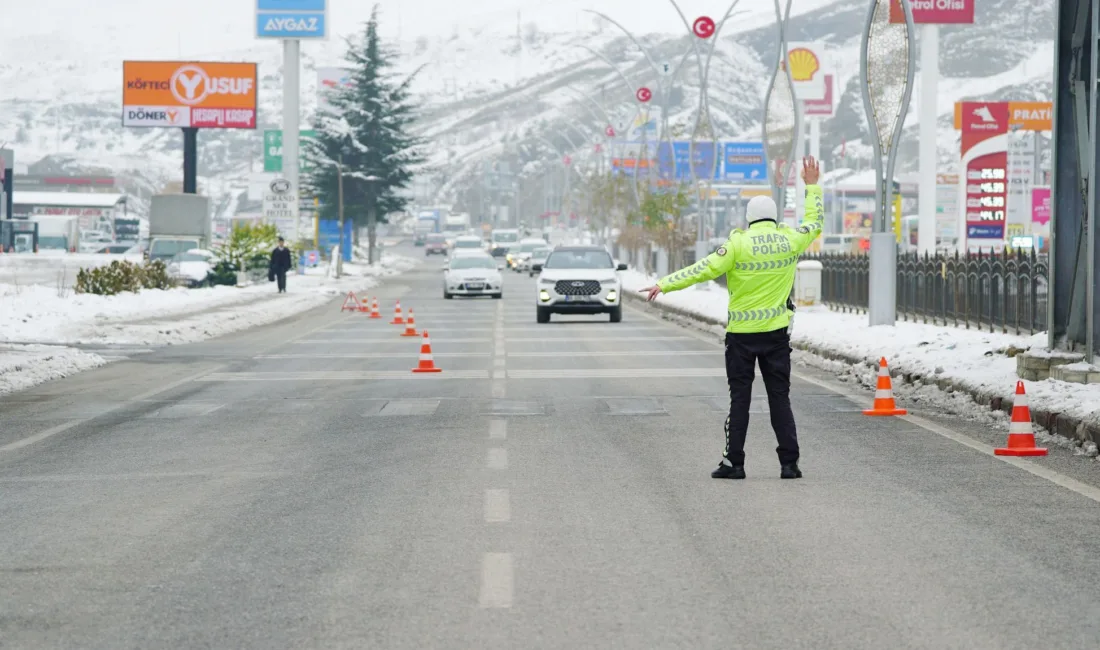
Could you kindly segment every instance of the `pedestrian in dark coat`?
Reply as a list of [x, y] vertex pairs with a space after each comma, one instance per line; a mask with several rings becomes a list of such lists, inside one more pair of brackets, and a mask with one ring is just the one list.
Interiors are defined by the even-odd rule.
[[281, 236], [278, 240], [278, 244], [271, 254], [270, 271], [275, 277], [278, 283], [278, 293], [286, 293], [286, 277], [287, 273], [292, 267], [291, 254], [289, 249], [285, 245], [285, 241]]

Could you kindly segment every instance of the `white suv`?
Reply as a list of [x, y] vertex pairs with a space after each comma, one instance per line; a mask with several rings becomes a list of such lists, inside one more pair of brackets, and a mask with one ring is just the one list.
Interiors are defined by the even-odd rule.
[[539, 273], [536, 301], [538, 323], [548, 323], [552, 313], [567, 314], [610, 314], [610, 322], [620, 322], [622, 318], [622, 286], [617, 271], [626, 270], [626, 264], [616, 265], [606, 249], [596, 246], [558, 246], [553, 251], [543, 264], [534, 264], [532, 270]]

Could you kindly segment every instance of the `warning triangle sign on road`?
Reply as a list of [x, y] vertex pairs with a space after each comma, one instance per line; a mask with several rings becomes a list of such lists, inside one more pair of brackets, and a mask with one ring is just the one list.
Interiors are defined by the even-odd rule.
[[360, 307], [359, 302], [354, 293], [354, 292], [349, 291], [341, 308], [341, 312], [346, 311], [359, 311]]

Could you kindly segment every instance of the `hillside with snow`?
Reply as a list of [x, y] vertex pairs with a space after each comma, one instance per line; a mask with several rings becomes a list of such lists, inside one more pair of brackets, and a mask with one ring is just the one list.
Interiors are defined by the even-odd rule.
[[[430, 2], [382, 3], [384, 34], [393, 39], [403, 73], [421, 68], [415, 84], [429, 156], [425, 170], [448, 195], [463, 195], [484, 163], [502, 160], [538, 175], [541, 166], [568, 153], [586, 158], [609, 120], [623, 130], [633, 117], [632, 87], [657, 87], [657, 74], [636, 47], [615, 27], [581, 10], [587, 5], [629, 25], [655, 62], [685, 63], [672, 87], [669, 119], [675, 133], [690, 133], [698, 100], [698, 72], [687, 32], [672, 5], [662, 0], [569, 2], [535, 9], [518, 2], [497, 0], [470, 14], [455, 11], [409, 16]], [[259, 65], [260, 131], [201, 131], [199, 171], [204, 190], [215, 196], [242, 192], [250, 172], [262, 168], [261, 129], [279, 127], [281, 106], [281, 50], [277, 43], [256, 41], [249, 32], [251, 4], [196, 0], [175, 20], [152, 20], [135, 0], [106, 0], [100, 13], [72, 25], [45, 19], [87, 6], [80, 0], [43, 0], [33, 6], [14, 8], [14, 17], [27, 27], [0, 43], [0, 141], [16, 148], [19, 163], [35, 163], [47, 171], [103, 171], [118, 175], [125, 186], [151, 192], [180, 177], [182, 136], [176, 129], [122, 129], [121, 124], [121, 62], [126, 59], [256, 61]], [[1049, 99], [1053, 71], [1053, 9], [1049, 0], [984, 0], [977, 5], [977, 25], [941, 28], [940, 153], [943, 166], [952, 166], [958, 142], [952, 126], [952, 105], [959, 99]], [[759, 140], [763, 98], [775, 55], [775, 29], [771, 3], [746, 3], [719, 38], [709, 84], [712, 129], [719, 138]], [[789, 39], [829, 42], [842, 89], [837, 116], [823, 126], [823, 153], [845, 144], [849, 154], [862, 149], [855, 143], [866, 136], [858, 82], [859, 40], [866, 9], [866, 0], [795, 0]], [[341, 64], [343, 38], [303, 45], [303, 119], [308, 122], [315, 107], [316, 67]], [[915, 169], [918, 89], [914, 94], [898, 169]], [[369, 6], [335, 0], [332, 12], [348, 32], [369, 13]], [[702, 1], [681, 3], [688, 20], [704, 12], [718, 19], [726, 7]], [[593, 50], [612, 62], [619, 72], [612, 70]]]

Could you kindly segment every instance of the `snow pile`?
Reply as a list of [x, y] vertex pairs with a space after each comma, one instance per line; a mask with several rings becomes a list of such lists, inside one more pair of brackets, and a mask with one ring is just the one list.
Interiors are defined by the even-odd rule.
[[[885, 355], [894, 375], [915, 374], [949, 380], [956, 386], [994, 397], [1012, 398], [1017, 381], [1015, 352], [1046, 349], [1046, 335], [1023, 336], [899, 321], [895, 327], [868, 327], [867, 316], [834, 312], [823, 306], [797, 309], [793, 327], [792, 341], [821, 350], [863, 359], [872, 364]], [[1033, 409], [1063, 414], [1090, 423], [1100, 423], [1100, 385], [1082, 385], [1047, 379], [1037, 382], [1024, 382]], [[916, 384], [909, 386], [895, 381], [895, 391], [900, 396], [946, 408], [958, 415], [1007, 422], [1007, 416], [976, 405], [971, 398], [958, 392], [946, 393], [937, 386]], [[658, 297], [658, 301], [681, 310], [725, 322], [729, 294], [713, 282]], [[854, 368], [849, 364], [815, 358], [814, 365], [846, 376], [870, 387], [875, 386], [875, 370], [869, 365]], [[635, 291], [654, 284], [656, 278], [634, 271], [621, 272], [624, 291]]]
[[56, 288], [41, 286], [24, 287], [0, 284], [0, 340], [17, 343], [61, 343], [134, 344], [147, 345], [189, 343], [273, 322], [321, 305], [348, 291], [361, 291], [377, 285], [380, 279], [413, 268], [419, 260], [387, 254], [376, 266], [344, 264], [345, 278], [328, 278], [324, 268], [309, 269], [306, 275], [289, 275], [287, 294], [277, 294], [273, 284], [263, 283], [241, 288], [222, 286], [204, 289], [151, 290], [113, 296], [78, 294], [60, 295]]
[[103, 365], [108, 362], [100, 356], [72, 348], [34, 345], [35, 346], [0, 346], [0, 395], [20, 390], [54, 379], [68, 376], [89, 369]]

